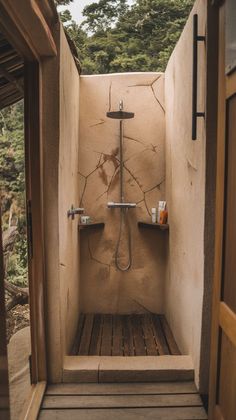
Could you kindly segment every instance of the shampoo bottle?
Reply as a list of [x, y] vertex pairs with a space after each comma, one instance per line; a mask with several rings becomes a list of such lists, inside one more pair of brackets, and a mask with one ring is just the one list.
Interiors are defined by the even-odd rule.
[[152, 208], [151, 212], [152, 222], [152, 223], [156, 223], [157, 221], [157, 209], [156, 208]]

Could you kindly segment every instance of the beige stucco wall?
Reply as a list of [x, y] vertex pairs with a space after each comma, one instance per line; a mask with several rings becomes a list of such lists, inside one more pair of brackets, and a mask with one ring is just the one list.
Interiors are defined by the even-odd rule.
[[44, 117], [42, 121], [43, 167], [43, 197], [45, 249], [46, 319], [48, 371], [48, 380], [53, 383], [62, 381], [63, 358], [70, 348], [74, 338], [76, 326], [78, 321], [79, 303], [79, 243], [76, 218], [73, 222], [67, 218], [67, 211], [72, 204], [78, 205], [78, 150], [79, 128], [79, 75], [63, 31], [62, 27], [58, 27], [55, 31], [54, 35], [57, 46], [58, 55], [54, 58], [45, 59], [41, 64], [42, 82], [42, 108]]
[[[165, 126], [164, 95], [164, 76], [160, 73], [131, 73], [127, 74], [88, 76], [81, 76], [80, 113], [79, 168], [80, 178], [80, 204], [85, 207], [86, 213], [96, 220], [105, 222], [105, 229], [80, 233], [81, 247], [81, 265], [80, 282], [81, 310], [85, 312], [106, 312], [119, 313], [142, 312], [146, 309], [155, 312], [164, 312], [164, 290], [166, 271], [168, 234], [159, 231], [139, 230], [136, 222], [140, 220], [150, 220], [150, 210], [157, 205], [158, 200], [165, 200]], [[108, 119], [105, 114], [109, 110], [118, 110], [120, 98], [124, 100], [125, 110], [135, 112], [135, 118], [124, 123], [124, 158], [125, 162], [124, 179], [126, 201], [138, 203], [138, 208], [129, 210], [129, 220], [132, 236], [132, 268], [124, 274], [115, 268], [114, 255], [119, 229], [119, 210], [107, 209], [107, 201], [119, 201], [119, 121]], [[125, 264], [126, 247], [123, 241], [121, 262]]]
[[[169, 250], [169, 274], [165, 286], [165, 301], [166, 315], [182, 353], [191, 355], [195, 366], [196, 382], [199, 382], [199, 370], [202, 315], [203, 290], [204, 286], [204, 221], [205, 187], [205, 123], [202, 118], [198, 123], [198, 141], [191, 141], [192, 98], [192, 15], [197, 12], [199, 17], [199, 34], [205, 35], [206, 4], [205, 0], [200, 0], [196, 3], [181, 37], [170, 59], [165, 75], [166, 130], [166, 194], [169, 210], [170, 235]], [[205, 57], [205, 43], [199, 43], [198, 111], [205, 111], [205, 77], [206, 72]]]
[[60, 76], [60, 136], [59, 159], [59, 234], [59, 274], [61, 302], [61, 330], [63, 347], [67, 354], [70, 350], [74, 339], [78, 321], [79, 309], [79, 247], [78, 224], [78, 216], [73, 220], [67, 217], [67, 210], [73, 205], [78, 208], [79, 199], [78, 158], [79, 120], [79, 88], [80, 82], [78, 72], [63, 30], [61, 32]]

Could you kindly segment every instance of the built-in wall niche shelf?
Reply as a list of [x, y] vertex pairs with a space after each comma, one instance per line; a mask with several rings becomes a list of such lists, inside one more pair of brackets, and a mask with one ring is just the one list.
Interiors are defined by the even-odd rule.
[[139, 221], [138, 223], [138, 227], [140, 228], [155, 229], [164, 231], [168, 231], [169, 229], [169, 224], [161, 224], [149, 222]]
[[105, 223], [103, 222], [93, 222], [85, 224], [79, 223], [79, 230], [83, 230], [98, 229], [103, 229], [105, 227]]

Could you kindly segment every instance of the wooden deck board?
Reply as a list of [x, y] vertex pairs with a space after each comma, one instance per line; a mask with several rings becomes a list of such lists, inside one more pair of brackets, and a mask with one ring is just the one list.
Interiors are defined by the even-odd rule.
[[152, 318], [153, 330], [155, 338], [156, 343], [158, 350], [159, 355], [166, 355], [170, 354], [169, 349], [167, 344], [166, 339], [163, 334], [163, 332], [159, 316], [152, 314]]
[[168, 407], [163, 408], [130, 408], [108, 409], [55, 409], [41, 410], [39, 417], [39, 420], [66, 420], [64, 419], [77, 420], [79, 419], [84, 420], [118, 420], [122, 419], [129, 420], [191, 420], [207, 420], [207, 416], [204, 409], [201, 407]]
[[101, 346], [101, 356], [111, 356], [112, 354], [112, 315], [110, 314], [105, 314], [107, 315], [103, 315], [103, 330]]
[[72, 355], [80, 355], [86, 356], [90, 355], [97, 356], [147, 356], [170, 355], [179, 355], [181, 354], [164, 315], [149, 314], [114, 315], [108, 314], [81, 314], [80, 319], [78, 333], [75, 339], [75, 343], [73, 347]]
[[45, 396], [42, 407], [47, 409], [51, 408], [55, 409], [74, 408], [122, 408], [126, 407], [130, 408], [147, 407], [160, 407], [173, 406], [178, 407], [187, 406], [201, 406], [202, 404], [198, 394], [190, 394], [166, 395], [138, 395], [138, 399], [136, 395], [120, 395], [110, 396], [106, 395], [98, 396], [59, 396]]
[[134, 339], [135, 355], [138, 356], [146, 356], [146, 352], [145, 343], [143, 335], [142, 327], [141, 322], [141, 317], [138, 315], [131, 315], [131, 319], [133, 335]]
[[95, 316], [94, 314], [94, 322], [93, 324], [92, 335], [90, 344], [89, 355], [100, 355], [101, 347], [102, 334], [103, 324], [102, 316], [100, 314], [96, 314]]
[[88, 314], [85, 316], [84, 327], [82, 333], [79, 349], [79, 355], [88, 355], [89, 353], [89, 349], [91, 340], [91, 336], [92, 332], [94, 315], [92, 314]]
[[112, 356], [122, 356], [124, 355], [123, 346], [123, 334], [122, 317], [119, 315], [115, 315], [117, 316], [113, 316], [113, 339], [112, 352]]
[[79, 347], [83, 330], [84, 323], [85, 317], [84, 313], [83, 315], [82, 313], [79, 318], [79, 319], [76, 336], [71, 353], [71, 355], [77, 355], [79, 350]]
[[46, 395], [115, 395], [143, 395], [147, 394], [151, 395], [168, 394], [196, 394], [197, 390], [195, 384], [191, 381], [186, 382], [171, 382], [149, 383], [114, 383], [108, 384], [102, 383], [90, 384], [88, 383], [84, 384], [72, 383], [68, 384], [64, 384], [48, 385], [46, 392]]
[[122, 317], [123, 329], [124, 348], [124, 356], [133, 356], [135, 355], [134, 350], [134, 343], [133, 339], [131, 322], [130, 318], [127, 314]]
[[144, 314], [141, 321], [142, 321], [143, 332], [144, 334], [144, 338], [146, 346], [146, 351], [148, 356], [153, 356], [158, 355], [158, 352], [154, 337], [151, 318], [149, 314]]
[[119, 420], [122, 418], [128, 420], [207, 420], [207, 416], [194, 383], [190, 382], [141, 383], [136, 383], [132, 384], [128, 383], [119, 384], [115, 383], [107, 384], [70, 384], [48, 385], [39, 416], [39, 420], [63, 420], [67, 419], [74, 420], [80, 419], [87, 420]]
[[160, 315], [160, 319], [163, 331], [166, 338], [167, 343], [169, 348], [170, 354], [175, 355], [179, 355], [181, 354], [175, 340], [173, 335], [168, 324], [164, 315]]

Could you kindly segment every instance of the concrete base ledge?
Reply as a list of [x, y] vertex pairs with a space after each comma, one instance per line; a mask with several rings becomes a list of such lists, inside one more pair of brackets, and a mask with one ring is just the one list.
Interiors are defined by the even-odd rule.
[[190, 356], [147, 356], [137, 357], [95, 356], [66, 356], [64, 360], [63, 378], [63, 382], [67, 383], [74, 382], [80, 383], [85, 382], [90, 383], [123, 382], [152, 382], [175, 381], [186, 381], [194, 379], [194, 372], [192, 360]]

